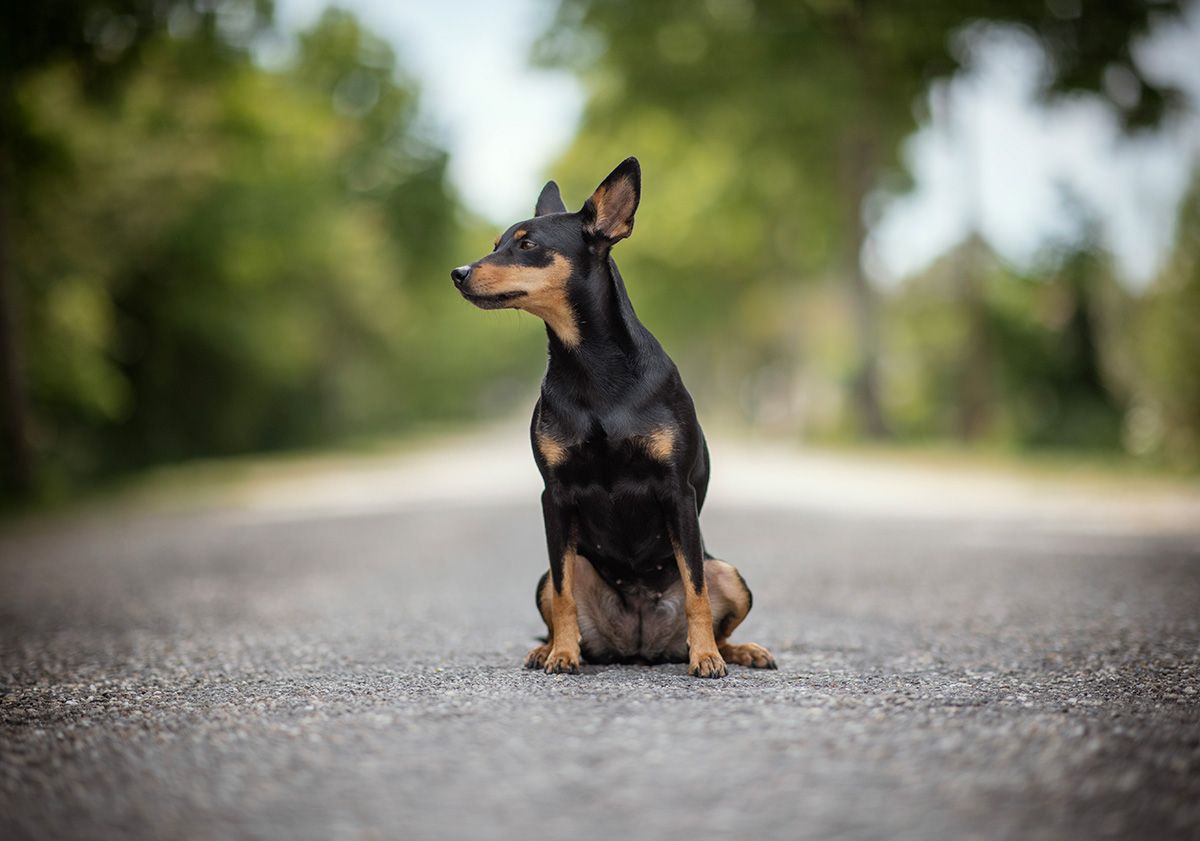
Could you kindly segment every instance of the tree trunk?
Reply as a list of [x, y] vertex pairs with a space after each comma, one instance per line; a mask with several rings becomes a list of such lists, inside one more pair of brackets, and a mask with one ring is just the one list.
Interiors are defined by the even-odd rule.
[[957, 286], [961, 296], [968, 333], [965, 340], [959, 378], [958, 435], [961, 441], [968, 443], [978, 440], [987, 430], [991, 422], [993, 397], [992, 392], [992, 359], [987, 310], [982, 280], [984, 243], [977, 233], [972, 233], [961, 250], [955, 265], [959, 276]]
[[[859, 183], [848, 193], [847, 198], [853, 218], [847, 249], [846, 264], [859, 349], [859, 360], [853, 383], [853, 395], [862, 430], [870, 438], [879, 439], [888, 437], [890, 433], [882, 405], [879, 366], [882, 349], [882, 339], [877, 296], [863, 268], [861, 257], [866, 238], [866, 231], [861, 212], [868, 190]], [[862, 182], [864, 173], [850, 176], [851, 182]]]
[[882, 350], [882, 339], [877, 295], [862, 266], [862, 254], [868, 234], [863, 212], [868, 194], [874, 184], [881, 158], [879, 128], [874, 110], [879, 95], [878, 70], [864, 31], [867, 4], [860, 0], [845, 22], [844, 35], [857, 66], [862, 90], [858, 118], [843, 146], [841, 171], [847, 218], [846, 252], [844, 258], [859, 345], [859, 359], [853, 382], [853, 396], [862, 432], [870, 438], [879, 439], [889, 437], [890, 432], [882, 404], [879, 369]]
[[8, 206], [10, 186], [7, 169], [7, 157], [0, 146], [0, 399], [2, 403], [3, 445], [10, 475], [6, 482], [17, 495], [26, 495], [31, 491], [33, 482], [33, 458], [30, 444], [27, 396], [19, 330], [16, 315], [16, 299], [11, 271]]

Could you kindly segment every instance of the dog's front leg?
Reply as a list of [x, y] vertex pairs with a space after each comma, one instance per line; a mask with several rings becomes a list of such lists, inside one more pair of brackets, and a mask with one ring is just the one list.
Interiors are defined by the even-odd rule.
[[726, 676], [726, 666], [715, 641], [713, 617], [707, 582], [705, 577], [703, 550], [694, 490], [686, 482], [679, 496], [667, 502], [666, 509], [676, 561], [684, 584], [689, 658], [689, 673], [695, 677], [718, 678]]
[[550, 568], [550, 609], [551, 631], [550, 650], [546, 658], [545, 669], [547, 673], [578, 673], [580, 668], [580, 635], [573, 583], [577, 546], [577, 532], [572, 512], [556, 504], [549, 490], [542, 493], [542, 502]]

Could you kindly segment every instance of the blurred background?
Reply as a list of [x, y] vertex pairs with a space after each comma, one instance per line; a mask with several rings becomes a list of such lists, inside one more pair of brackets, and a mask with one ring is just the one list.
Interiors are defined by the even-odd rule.
[[1200, 4], [1026, 0], [883, 4], [864, 0], [656, 2], [581, 0], [412, 4], [362, 0], [329, 6], [315, 0], [116, 0], [8, 4], [0, 25], [0, 476], [9, 502], [60, 498], [112, 477], [183, 460], [392, 440], [430, 429], [527, 415], [544, 366], [544, 330], [526, 314], [477, 312], [454, 292], [447, 270], [486, 254], [496, 233], [529, 214], [542, 181], [555, 177], [573, 209], [625, 155], [641, 158], [645, 187], [636, 234], [616, 252], [640, 315], [679, 363], [706, 424], [816, 445], [863, 445], [1054, 457], [1194, 475], [1200, 459]]

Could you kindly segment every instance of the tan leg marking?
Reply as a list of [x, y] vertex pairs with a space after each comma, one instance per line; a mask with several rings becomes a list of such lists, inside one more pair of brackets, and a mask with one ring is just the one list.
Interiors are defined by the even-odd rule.
[[721, 627], [714, 627], [717, 648], [726, 662], [748, 667], [774, 669], [778, 667], [769, 650], [755, 643], [734, 644], [728, 641], [729, 637], [745, 618], [750, 608], [750, 596], [737, 570], [731, 565], [719, 560], [711, 559], [705, 561], [706, 583], [711, 587], [714, 618], [722, 618]]
[[[549, 602], [549, 593], [553, 588], [552, 579], [548, 576], [538, 595], [538, 610], [552, 635], [553, 625]], [[531, 669], [543, 669], [551, 650], [552, 645], [549, 641], [531, 649], [525, 659], [525, 667]]]
[[726, 667], [715, 641], [713, 613], [706, 575], [699, 593], [697, 593], [684, 555], [679, 545], [675, 545], [675, 557], [684, 585], [689, 661], [689, 675], [706, 678], [719, 678], [726, 675]]
[[577, 536], [573, 528], [569, 537], [563, 561], [562, 592], [557, 592], [550, 578], [549, 595], [551, 622], [551, 632], [550, 649], [546, 654], [545, 672], [550, 673], [579, 673], [581, 657], [578, 616], [573, 587], [576, 560]]

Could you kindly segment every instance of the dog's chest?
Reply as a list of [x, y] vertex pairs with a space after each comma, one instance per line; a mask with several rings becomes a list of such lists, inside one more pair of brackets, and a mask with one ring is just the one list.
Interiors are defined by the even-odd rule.
[[553, 483], [572, 488], [597, 488], [609, 493], [620, 493], [636, 495], [656, 493], [658, 484], [665, 476], [669, 449], [662, 444], [663, 433], [648, 429], [616, 439], [600, 434], [578, 437], [557, 436], [553, 431], [538, 433], [535, 443], [550, 469]]
[[575, 512], [579, 550], [605, 572], [617, 577], [632, 576], [639, 578], [673, 554], [661, 502], [667, 493], [669, 469], [662, 459], [656, 456], [648, 435], [638, 434], [617, 441], [598, 436], [566, 446], [555, 458], [547, 486], [557, 503]]

